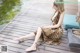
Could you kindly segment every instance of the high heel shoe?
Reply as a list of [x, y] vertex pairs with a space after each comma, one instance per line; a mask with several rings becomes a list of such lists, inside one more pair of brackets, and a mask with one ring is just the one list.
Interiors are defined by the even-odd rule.
[[25, 41], [25, 39], [21, 38], [23, 39], [20, 38], [16, 38], [18, 39], [14, 39], [18, 41], [18, 43], [21, 43]]
[[34, 49], [28, 48], [28, 49], [24, 51], [28, 52], [37, 52], [35, 51], [39, 50], [38, 45], [34, 46], [37, 48]]

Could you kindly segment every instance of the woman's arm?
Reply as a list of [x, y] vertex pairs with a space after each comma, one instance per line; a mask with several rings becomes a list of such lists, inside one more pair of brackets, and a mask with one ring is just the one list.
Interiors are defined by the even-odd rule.
[[62, 25], [62, 24], [64, 17], [64, 12], [62, 12], [62, 13], [59, 20], [57, 24], [55, 25], [43, 26], [43, 28], [57, 28]]
[[55, 12], [51, 19], [53, 22], [53, 19], [57, 16], [58, 12], [59, 11], [55, 11]]

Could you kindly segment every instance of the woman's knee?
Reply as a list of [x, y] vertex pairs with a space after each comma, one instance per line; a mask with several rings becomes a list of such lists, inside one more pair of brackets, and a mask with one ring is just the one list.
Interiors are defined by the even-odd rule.
[[42, 31], [41, 27], [37, 27], [39, 28], [37, 29]]

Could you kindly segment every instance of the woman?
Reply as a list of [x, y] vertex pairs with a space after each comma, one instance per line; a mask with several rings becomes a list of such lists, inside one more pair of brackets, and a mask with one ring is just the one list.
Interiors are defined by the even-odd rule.
[[25, 36], [18, 38], [16, 39], [20, 42], [21, 42], [25, 40], [27, 38], [35, 36], [35, 38], [34, 42], [31, 47], [30, 46], [27, 50], [26, 48], [26, 51], [33, 51], [37, 49], [36, 47], [37, 45], [38, 40], [40, 39], [45, 42], [50, 44], [54, 43], [52, 44], [59, 43], [60, 40], [63, 32], [62, 29], [61, 25], [62, 25], [63, 20], [64, 16], [64, 8], [62, 4], [58, 4], [54, 2], [53, 7], [55, 9], [55, 13], [53, 17], [51, 18], [53, 25], [46, 26], [40, 27], [38, 27], [37, 31], [29, 34]]

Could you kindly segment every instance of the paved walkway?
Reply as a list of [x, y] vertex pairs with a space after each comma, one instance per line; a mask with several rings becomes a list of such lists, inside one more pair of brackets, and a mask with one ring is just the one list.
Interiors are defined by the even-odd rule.
[[[27, 40], [24, 42], [20, 44], [16, 43], [18, 42], [13, 39], [15, 38], [19, 38], [17, 37], [25, 36], [25, 35], [30, 33], [31, 32], [36, 31], [37, 27], [44, 25], [48, 25], [52, 23], [51, 22], [50, 19], [53, 13], [52, 6], [51, 8], [52, 4], [52, 1], [50, 0], [28, 0], [26, 3], [26, 9], [24, 8], [23, 7], [24, 11], [23, 11], [18, 15], [17, 15], [13, 21], [3, 30], [0, 32], [0, 34], [3, 34], [1, 35], [0, 36], [1, 41], [0, 39], [0, 45], [7, 45], [8, 47], [8, 53], [26, 53], [25, 50], [27, 48], [33, 43], [33, 38], [31, 38], [28, 40]], [[64, 30], [64, 35], [62, 39], [62, 43], [59, 45], [58, 46], [52, 45], [43, 44], [39, 46], [39, 50], [35, 51], [37, 52], [31, 52], [34, 53], [45, 53], [43, 52], [48, 53], [74, 53], [70, 51], [68, 44], [67, 36], [67, 32], [65, 31]]]

